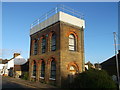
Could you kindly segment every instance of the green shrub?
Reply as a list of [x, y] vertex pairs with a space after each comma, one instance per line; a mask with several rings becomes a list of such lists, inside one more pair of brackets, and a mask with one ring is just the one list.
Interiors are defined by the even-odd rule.
[[112, 79], [105, 71], [101, 70], [90, 69], [90, 70], [84, 72], [77, 75], [76, 76], [73, 83], [72, 84], [73, 87], [76, 88], [116, 88], [116, 84], [115, 83]]
[[28, 72], [24, 72], [21, 78], [25, 80], [28, 80], [29, 74]]

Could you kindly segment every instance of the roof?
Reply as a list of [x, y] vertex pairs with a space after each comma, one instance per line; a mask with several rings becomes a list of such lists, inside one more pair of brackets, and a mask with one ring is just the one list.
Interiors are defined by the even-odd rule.
[[25, 59], [20, 55], [14, 58], [14, 65], [22, 65], [26, 63], [28, 61]]
[[[114, 56], [110, 58], [100, 64], [101, 65], [107, 64], [111, 65], [116, 64], [116, 56]], [[118, 55], [118, 62], [120, 65], [120, 60], [119, 62], [120, 58], [120, 52], [116, 55]]]
[[0, 64], [5, 64], [9, 61], [11, 60], [4, 59], [6, 60], [0, 59]]
[[89, 60], [86, 64], [85, 62], [85, 65], [93, 65]]

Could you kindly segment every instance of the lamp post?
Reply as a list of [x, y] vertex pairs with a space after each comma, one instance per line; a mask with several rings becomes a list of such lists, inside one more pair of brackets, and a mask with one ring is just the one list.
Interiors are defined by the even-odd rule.
[[119, 74], [119, 70], [118, 59], [116, 46], [116, 32], [113, 32], [114, 36], [114, 41], [115, 49], [116, 61], [116, 65], [117, 73], [118, 85], [119, 90], [120, 90], [120, 85]]

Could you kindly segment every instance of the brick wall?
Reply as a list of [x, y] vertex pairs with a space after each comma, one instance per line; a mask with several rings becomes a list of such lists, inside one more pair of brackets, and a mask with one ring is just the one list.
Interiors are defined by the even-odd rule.
[[[72, 65], [75, 66], [77, 70], [77, 72], [82, 72], [84, 68], [83, 66], [84, 62], [84, 43], [83, 28], [79, 28], [69, 24], [62, 22], [58, 22], [54, 24], [34, 34], [33, 34], [30, 36], [31, 40], [30, 50], [29, 67], [29, 79], [32, 80], [32, 76], [33, 66], [33, 61], [35, 60], [37, 64], [37, 69], [35, 81], [40, 81], [48, 83], [56, 84], [57, 86], [61, 86], [64, 79], [62, 78], [67, 78], [67, 77], [70, 72], [69, 68], [71, 64]], [[68, 42], [69, 44], [69, 37], [68, 39], [70, 33], [74, 33], [75, 37], [76, 37], [77, 51], [69, 51]], [[51, 61], [50, 61], [52, 57], [55, 59], [56, 65], [56, 80], [50, 80], [50, 75]], [[50, 49], [50, 45], [51, 35], [54, 31], [55, 32], [57, 37], [56, 47], [56, 51], [51, 51]], [[41, 41], [43, 36], [46, 36], [47, 42], [46, 49], [46, 53], [42, 54], [41, 51]], [[45, 78], [43, 79], [40, 78], [41, 60], [42, 58], [45, 62]], [[33, 47], [34, 43], [34, 39], [38, 39], [38, 54], [36, 55], [32, 54], [34, 53]]]

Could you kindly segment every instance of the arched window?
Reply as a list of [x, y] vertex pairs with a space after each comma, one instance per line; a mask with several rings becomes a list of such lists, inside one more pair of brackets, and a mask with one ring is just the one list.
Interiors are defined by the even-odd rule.
[[55, 60], [52, 60], [51, 63], [51, 73], [50, 78], [55, 79], [56, 79], [56, 65]]
[[70, 34], [69, 37], [69, 50], [72, 51], [76, 51], [76, 43], [75, 36], [72, 34]]
[[42, 53], [45, 53], [46, 49], [46, 41], [45, 37], [43, 38], [42, 39]]
[[70, 66], [70, 70], [69, 68], [71, 74], [73, 74], [73, 76], [76, 72], [76, 70], [74, 66]]
[[56, 49], [56, 35], [57, 34], [53, 33], [51, 39], [51, 51], [55, 51]]
[[41, 77], [45, 77], [45, 64], [44, 60], [42, 60], [41, 67]]
[[37, 39], [35, 39], [34, 46], [34, 55], [37, 55], [37, 46], [38, 48], [37, 43]]
[[36, 76], [36, 62], [34, 60], [33, 69], [33, 76]]

